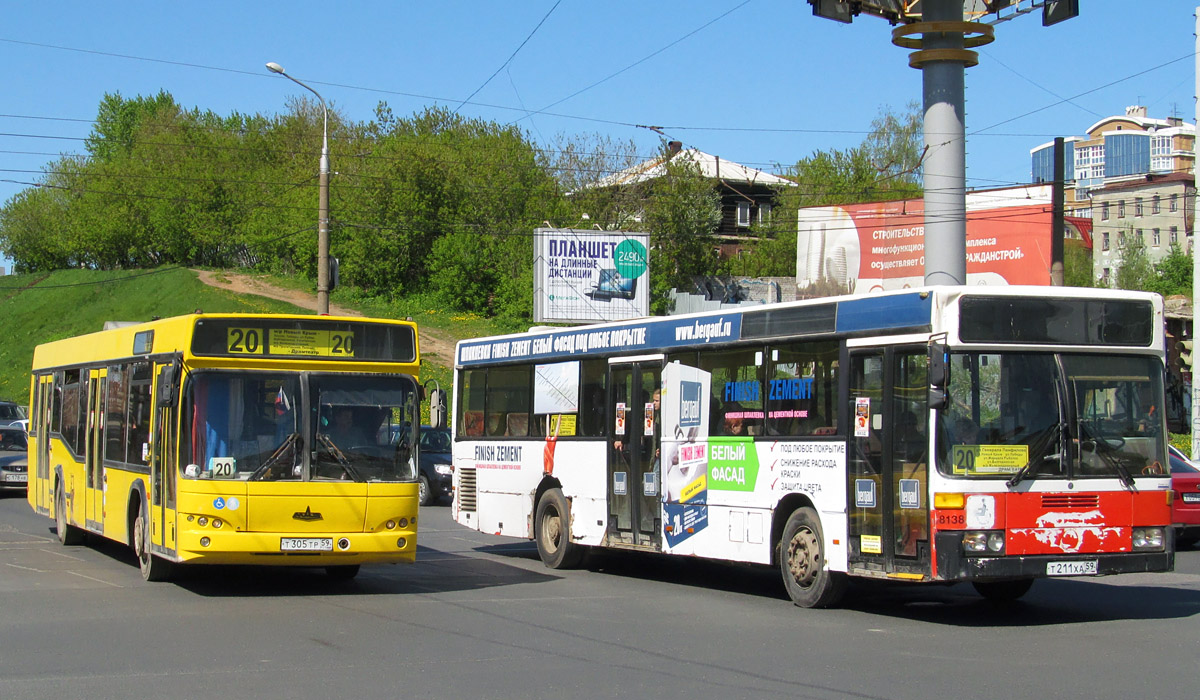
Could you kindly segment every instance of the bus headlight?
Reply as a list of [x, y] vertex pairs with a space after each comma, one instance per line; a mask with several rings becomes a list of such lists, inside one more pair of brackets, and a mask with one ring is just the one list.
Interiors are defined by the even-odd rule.
[[351, 544], [348, 538], [342, 538], [338, 539], [337, 543], [339, 549], [344, 551], [349, 549]]
[[1147, 550], [1162, 549], [1164, 545], [1164, 532], [1162, 527], [1137, 527], [1132, 530], [1132, 541], [1133, 549], [1138, 550]]
[[1003, 555], [1005, 547], [1005, 536], [1003, 532], [990, 531], [968, 531], [963, 533], [963, 552], [970, 555], [989, 554]]
[[202, 527], [207, 526], [208, 522], [208, 518], [204, 516], [200, 516], [197, 521], [197, 524]]

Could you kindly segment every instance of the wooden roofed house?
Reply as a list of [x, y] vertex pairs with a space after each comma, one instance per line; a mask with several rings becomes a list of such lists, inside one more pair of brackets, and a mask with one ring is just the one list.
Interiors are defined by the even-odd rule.
[[[736, 256], [743, 241], [749, 240], [752, 225], [759, 222], [769, 222], [776, 200], [776, 190], [782, 186], [796, 186], [791, 180], [759, 170], [692, 148], [684, 149], [679, 141], [670, 141], [666, 154], [640, 163], [610, 175], [593, 184], [593, 188], [611, 188], [635, 185], [664, 176], [667, 171], [667, 162], [683, 159], [696, 166], [702, 176], [717, 181], [721, 204], [721, 219], [715, 235], [719, 240], [719, 254], [724, 258]], [[642, 217], [634, 216], [635, 221], [640, 223]]]

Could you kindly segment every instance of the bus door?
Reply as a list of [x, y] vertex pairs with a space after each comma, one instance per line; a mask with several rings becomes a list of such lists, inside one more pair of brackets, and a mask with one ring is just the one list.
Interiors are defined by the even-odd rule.
[[105, 393], [107, 382], [105, 368], [91, 370], [88, 375], [88, 400], [87, 423], [84, 503], [86, 529], [103, 533], [104, 523], [104, 493], [107, 476], [104, 465], [105, 439]]
[[662, 358], [632, 362], [610, 363], [610, 396], [607, 414], [610, 420], [608, 459], [608, 509], [609, 519], [607, 535], [610, 544], [623, 544], [659, 548], [661, 524], [660, 502], [661, 480], [659, 461], [661, 434], [659, 396]]
[[37, 432], [30, 435], [29, 449], [33, 451], [36, 473], [28, 475], [30, 480], [26, 488], [35, 488], [36, 506], [48, 513], [53, 497], [53, 487], [54, 477], [51, 471], [51, 465], [49, 437], [50, 433], [50, 419], [54, 386], [54, 375], [40, 375], [38, 379], [30, 425], [31, 429], [37, 427]]
[[930, 572], [928, 469], [930, 443], [928, 425], [928, 350], [925, 345], [851, 351], [848, 406], [851, 420], [848, 497], [850, 568], [913, 577], [925, 576]]
[[169, 550], [174, 550], [176, 546], [176, 481], [178, 468], [177, 455], [177, 402], [162, 406], [156, 398], [172, 387], [176, 372], [171, 364], [160, 364], [156, 366], [155, 400], [155, 407], [150, 465], [151, 473], [150, 477], [151, 489], [150, 495], [151, 543], [160, 545]]

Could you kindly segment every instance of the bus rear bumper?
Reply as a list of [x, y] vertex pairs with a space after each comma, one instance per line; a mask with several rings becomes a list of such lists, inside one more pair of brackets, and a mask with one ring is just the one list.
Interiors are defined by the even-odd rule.
[[[938, 533], [937, 573], [936, 579], [945, 581], [1032, 578], [1078, 576], [1097, 576], [1126, 573], [1165, 572], [1174, 570], [1174, 551], [1169, 542], [1165, 551], [1047, 555], [1022, 555], [990, 557], [964, 556], [961, 551], [961, 534], [953, 532]], [[1074, 569], [1084, 573], [1070, 573]]]

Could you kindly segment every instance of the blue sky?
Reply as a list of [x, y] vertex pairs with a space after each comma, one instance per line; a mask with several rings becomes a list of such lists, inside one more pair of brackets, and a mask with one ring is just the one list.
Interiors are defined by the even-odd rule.
[[[147, 2], [127, 0], [115, 5], [92, 2], [5, 2], [0, 35], [0, 64], [5, 66], [0, 114], [0, 200], [6, 201], [27, 186], [57, 154], [79, 152], [103, 94], [150, 95], [166, 89], [181, 105], [217, 111], [274, 114], [303, 89], [263, 67], [273, 60], [316, 89], [349, 120], [369, 121], [378, 102], [386, 101], [399, 116], [438, 103], [472, 116], [519, 123], [536, 142], [549, 143], [558, 135], [602, 133], [620, 140], [633, 139], [647, 157], [657, 149], [660, 135], [635, 125], [663, 126], [666, 137], [731, 160], [766, 170], [789, 165], [819, 149], [847, 148], [860, 143], [882, 106], [898, 110], [921, 97], [921, 73], [907, 66], [907, 50], [892, 46], [887, 21], [862, 16], [849, 26], [814, 17], [805, 0], [693, 0], [689, 1], [563, 0], [401, 2]], [[1137, 103], [1147, 106], [1151, 117], [1177, 116], [1195, 122], [1195, 0], [1084, 0], [1079, 18], [1042, 28], [1039, 11], [996, 26], [996, 42], [981, 48], [981, 64], [966, 71], [967, 175], [971, 187], [1000, 186], [1029, 180], [1029, 149], [1060, 135], [1080, 134], [1093, 123]]]

